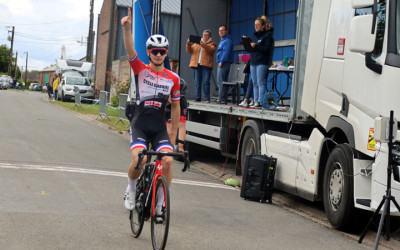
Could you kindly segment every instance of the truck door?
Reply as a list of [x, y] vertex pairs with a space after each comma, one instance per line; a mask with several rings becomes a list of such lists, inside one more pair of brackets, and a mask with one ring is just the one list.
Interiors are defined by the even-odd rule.
[[[399, 70], [385, 63], [387, 57], [388, 31], [388, 16], [389, 10], [388, 1], [377, 1], [377, 12], [375, 24], [368, 22], [353, 22], [360, 17], [370, 17], [373, 21], [373, 6], [357, 8], [353, 10], [351, 29], [348, 39], [349, 45], [345, 51], [345, 60], [343, 74], [343, 94], [345, 94], [348, 100], [348, 107], [341, 107], [342, 109], [347, 109], [345, 118], [349, 123], [353, 125], [355, 137], [355, 145], [356, 149], [366, 154], [373, 155], [374, 152], [368, 149], [368, 136], [370, 128], [373, 127], [373, 118], [382, 115], [388, 115], [390, 109], [397, 109], [398, 116], [400, 111], [398, 97], [395, 96], [400, 92], [399, 84], [395, 83], [400, 75]], [[372, 51], [363, 51], [362, 44], [366, 41], [357, 41], [357, 37], [372, 34]], [[395, 1], [391, 1], [396, 7]]]

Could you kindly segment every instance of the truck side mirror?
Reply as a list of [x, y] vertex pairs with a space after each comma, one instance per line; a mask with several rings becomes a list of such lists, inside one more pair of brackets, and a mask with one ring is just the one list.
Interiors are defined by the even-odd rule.
[[354, 17], [351, 23], [350, 34], [350, 43], [349, 47], [350, 51], [355, 52], [363, 53], [372, 52], [374, 49], [376, 37], [376, 32], [373, 34], [371, 34], [371, 24], [373, 23], [374, 15], [363, 15]]

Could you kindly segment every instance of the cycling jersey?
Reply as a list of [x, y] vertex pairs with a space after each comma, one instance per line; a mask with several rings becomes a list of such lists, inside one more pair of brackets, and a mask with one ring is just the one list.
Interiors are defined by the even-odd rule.
[[180, 88], [179, 84], [180, 80], [178, 75], [166, 69], [160, 72], [157, 72], [151, 69], [150, 65], [146, 65], [138, 59], [137, 54], [133, 59], [129, 59], [129, 62], [135, 74], [136, 94], [136, 107], [135, 116], [132, 121], [130, 130], [131, 136], [131, 150], [138, 148], [147, 148], [147, 143], [150, 141], [153, 147], [157, 152], [167, 148], [173, 150], [166, 128], [165, 119], [165, 108], [170, 95], [173, 102], [180, 100]]

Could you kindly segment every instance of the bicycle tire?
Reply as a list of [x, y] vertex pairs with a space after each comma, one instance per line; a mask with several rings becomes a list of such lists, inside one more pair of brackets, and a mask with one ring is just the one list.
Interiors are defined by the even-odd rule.
[[[153, 216], [153, 211], [151, 214], [151, 237], [152, 241], [153, 249], [157, 250], [161, 250], [165, 249], [166, 244], [168, 235], [170, 218], [170, 200], [168, 184], [166, 179], [163, 175], [157, 179], [155, 190], [158, 191], [158, 187], [163, 186], [164, 194], [165, 205], [163, 211], [163, 217], [159, 217]], [[154, 204], [157, 205], [157, 195], [156, 193]], [[156, 208], [156, 206], [153, 207]]]
[[132, 235], [136, 238], [139, 237], [142, 231], [144, 223], [144, 206], [143, 202], [138, 202], [137, 201], [136, 206], [133, 210], [130, 211], [130, 223]]
[[139, 192], [137, 197], [136, 198], [135, 208], [131, 211], [130, 212], [130, 225], [132, 234], [135, 238], [139, 237], [142, 231], [144, 223], [145, 217], [145, 208], [143, 199], [143, 195], [142, 188], [141, 189], [139, 184], [137, 190]]

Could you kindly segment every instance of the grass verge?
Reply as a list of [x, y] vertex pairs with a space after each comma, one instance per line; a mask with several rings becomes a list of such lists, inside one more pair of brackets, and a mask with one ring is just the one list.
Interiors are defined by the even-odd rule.
[[[82, 107], [85, 109], [81, 109], [74, 108], [76, 103], [72, 102], [52, 101], [52, 103], [69, 109], [75, 112], [85, 115], [96, 115], [96, 117], [99, 113], [99, 106], [98, 104], [94, 105], [90, 104], [82, 103]], [[107, 113], [110, 120], [106, 119], [105, 119], [101, 121], [100, 117], [98, 120], [108, 125], [118, 132], [124, 131], [125, 132], [129, 130], [128, 122], [124, 120], [125, 125], [121, 122], [117, 122], [119, 123], [115, 125], [115, 124], [119, 119], [119, 110], [115, 108], [107, 107]]]

